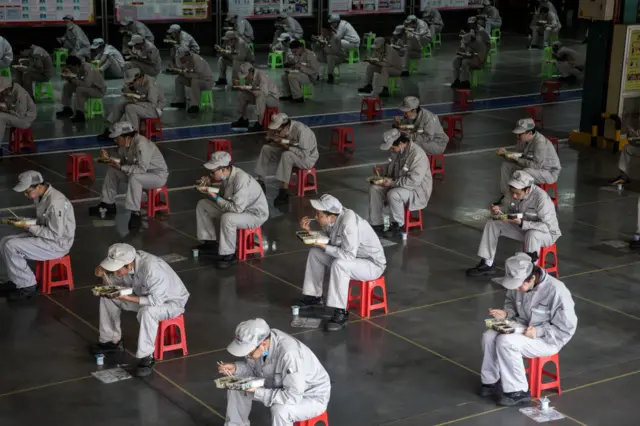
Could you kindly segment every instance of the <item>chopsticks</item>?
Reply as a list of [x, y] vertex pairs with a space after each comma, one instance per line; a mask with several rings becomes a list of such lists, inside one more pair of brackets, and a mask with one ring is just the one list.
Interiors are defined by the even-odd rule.
[[[229, 373], [229, 372], [226, 368], [222, 368], [221, 370], [225, 376], [229, 377], [233, 377], [231, 373]], [[218, 361], [217, 364], [218, 366], [222, 366], [225, 364], [221, 361]]]

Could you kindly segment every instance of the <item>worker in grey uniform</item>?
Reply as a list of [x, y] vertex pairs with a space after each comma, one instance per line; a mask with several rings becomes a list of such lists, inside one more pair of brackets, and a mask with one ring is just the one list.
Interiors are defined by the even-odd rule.
[[[344, 208], [338, 199], [328, 194], [324, 194], [318, 200], [311, 200], [312, 207], [316, 210], [315, 219], [329, 238], [329, 243], [315, 242], [309, 252], [306, 264], [302, 300], [296, 303], [304, 310], [314, 310], [318, 308], [324, 308], [323, 293], [324, 276], [328, 267], [330, 276], [327, 294], [327, 306], [334, 308], [332, 317], [324, 325], [325, 331], [339, 331], [348, 325], [347, 303], [350, 280], [368, 281], [380, 278], [386, 267], [386, 258], [380, 240], [369, 223], [352, 210]], [[305, 216], [300, 220], [300, 227], [310, 233], [310, 218]]]
[[155, 77], [161, 72], [161, 59], [159, 51], [153, 43], [143, 38], [139, 35], [133, 35], [128, 45], [132, 47], [126, 59], [125, 66], [125, 71], [128, 69], [139, 69], [145, 74]]
[[463, 39], [462, 42], [464, 45], [464, 39], [465, 35], [469, 34], [474, 35], [476, 39], [482, 42], [485, 46], [488, 52], [491, 48], [491, 39], [490, 35], [482, 24], [483, 22], [479, 21], [477, 17], [473, 16], [468, 18], [467, 23], [467, 30], [462, 30], [460, 34], [461, 38]]
[[532, 23], [532, 38], [530, 48], [539, 48], [539, 39], [541, 34], [543, 37], [543, 47], [549, 47], [549, 40], [552, 35], [558, 35], [562, 26], [556, 13], [552, 12], [546, 5], [540, 8], [538, 15], [534, 15], [534, 19]]
[[500, 29], [502, 25], [502, 19], [500, 15], [499, 11], [496, 7], [492, 5], [490, 0], [484, 0], [482, 9], [480, 9], [480, 15], [483, 19], [484, 23], [484, 28], [490, 37], [491, 35], [491, 31], [496, 28]]
[[389, 77], [396, 77], [401, 75], [403, 66], [401, 57], [396, 50], [381, 37], [377, 37], [374, 41], [372, 54], [368, 61], [365, 78], [365, 85], [357, 90], [361, 93], [370, 93], [375, 96], [384, 97], [390, 96], [388, 85], [389, 83]]
[[3, 281], [0, 285], [0, 292], [11, 301], [18, 301], [28, 299], [36, 293], [36, 278], [27, 264], [27, 260], [41, 261], [58, 259], [67, 255], [74, 241], [76, 223], [72, 204], [63, 194], [43, 179], [42, 175], [36, 171], [30, 170], [19, 174], [17, 183], [13, 188], [14, 192], [22, 193], [34, 202], [36, 213], [35, 224], [29, 223], [20, 226], [23, 232], [3, 237], [0, 241], [0, 277]]
[[[81, 61], [77, 56], [68, 56], [66, 62], [66, 70], [61, 74], [65, 82], [62, 89], [62, 94], [61, 101], [63, 106], [62, 110], [56, 113], [56, 117], [60, 119], [71, 118], [71, 122], [77, 123], [81, 123], [85, 122], [85, 103], [89, 98], [102, 99], [107, 92], [107, 86], [101, 73], [89, 63]], [[75, 93], [75, 112], [73, 106], [73, 96]]]
[[487, 53], [487, 46], [472, 33], [467, 33], [463, 38], [461, 48], [456, 54], [457, 55], [452, 64], [454, 80], [450, 88], [471, 89], [470, 79], [472, 70], [482, 68], [486, 59]]
[[402, 57], [402, 76], [409, 76], [409, 63], [411, 59], [418, 60], [422, 57], [422, 50], [425, 45], [431, 43], [432, 37], [429, 27], [426, 22], [418, 18], [414, 15], [409, 15], [403, 23], [403, 31], [406, 49]]
[[229, 354], [245, 360], [238, 362], [218, 365], [218, 372], [226, 376], [265, 378], [265, 386], [244, 391], [228, 390], [227, 397], [226, 426], [241, 426], [249, 424], [249, 416], [253, 401], [259, 401], [271, 410], [271, 426], [293, 426], [295, 422], [311, 419], [325, 412], [330, 398], [331, 386], [329, 375], [314, 353], [305, 345], [295, 338], [281, 330], [271, 329], [263, 319], [257, 318], [240, 323], [235, 330], [235, 338], [227, 347]]
[[232, 82], [238, 81], [240, 66], [245, 63], [253, 63], [254, 59], [254, 55], [246, 41], [233, 31], [228, 31], [222, 39], [223, 43], [225, 49], [230, 49], [230, 54], [225, 51], [219, 51], [220, 57], [218, 60], [219, 73], [219, 77], [215, 84], [217, 86], [227, 86], [227, 81], [226, 76], [228, 67], [232, 66]]
[[14, 59], [14, 55], [13, 50], [11, 45], [4, 37], [0, 36], [0, 68], [9, 68], [12, 64]]
[[[213, 255], [216, 261], [215, 266], [220, 269], [228, 268], [237, 262], [236, 251], [237, 229], [257, 228], [266, 222], [269, 216], [269, 210], [265, 194], [257, 181], [250, 175], [232, 164], [231, 157], [226, 151], [214, 152], [211, 158], [204, 166], [209, 171], [209, 175], [200, 179], [201, 191], [209, 195], [211, 199], [204, 199], [199, 201], [196, 208], [197, 232], [198, 239], [204, 243], [197, 247], [201, 254]], [[218, 192], [209, 192], [207, 187], [213, 184], [220, 184]]]
[[146, 25], [140, 21], [134, 20], [130, 17], [125, 17], [120, 22], [121, 27], [120, 31], [123, 35], [122, 39], [123, 45], [122, 50], [124, 54], [128, 54], [131, 49], [130, 41], [134, 35], [138, 35], [153, 44], [155, 40], [154, 35]]
[[563, 282], [551, 276], [542, 268], [531, 263], [527, 253], [518, 253], [505, 261], [505, 276], [499, 281], [507, 291], [503, 309], [489, 309], [489, 314], [496, 320], [509, 320], [516, 323], [516, 332], [511, 334], [501, 334], [491, 329], [484, 332], [482, 340], [483, 358], [481, 373], [481, 385], [480, 394], [484, 397], [493, 397], [496, 393], [499, 381], [503, 392], [498, 404], [505, 406], [511, 406], [523, 403], [528, 403], [531, 399], [523, 358], [535, 358], [555, 355], [567, 344], [576, 332], [578, 321], [575, 311], [575, 305], [570, 292]]
[[105, 79], [121, 79], [124, 75], [124, 67], [125, 61], [123, 56], [114, 46], [105, 43], [105, 41], [101, 38], [97, 38], [92, 41], [91, 47], [93, 60], [99, 61], [98, 67], [100, 71]]
[[89, 208], [89, 216], [105, 216], [113, 217], [116, 213], [115, 201], [120, 183], [125, 183], [127, 187], [124, 208], [130, 212], [129, 229], [135, 229], [140, 228], [141, 224], [140, 210], [142, 201], [142, 192], [146, 189], [160, 189], [166, 184], [169, 173], [165, 160], [157, 145], [137, 133], [137, 127], [133, 127], [131, 123], [123, 121], [113, 125], [110, 138], [114, 139], [118, 148], [116, 157], [110, 157], [106, 151], [100, 150], [101, 157], [108, 159], [108, 169], [102, 185], [100, 204]]
[[360, 37], [356, 31], [350, 23], [344, 20], [337, 14], [330, 14], [328, 21], [331, 31], [331, 36], [327, 44], [316, 53], [327, 60], [327, 83], [334, 83], [334, 75], [335, 67], [344, 61], [347, 49], [355, 48], [359, 48], [360, 44]]
[[281, 77], [282, 95], [279, 100], [289, 100], [293, 102], [300, 103], [304, 103], [302, 85], [312, 84], [318, 79], [319, 71], [319, 62], [314, 52], [308, 49], [298, 41], [294, 40], [290, 45], [292, 55], [290, 60], [285, 63], [285, 72]]
[[254, 32], [252, 27], [248, 20], [239, 16], [234, 13], [229, 13], [226, 17], [224, 23], [226, 27], [222, 27], [227, 31], [233, 31], [237, 33], [239, 37], [243, 39], [247, 43], [253, 42], [254, 38]]
[[[279, 107], [279, 99], [280, 95], [278, 87], [265, 71], [256, 69], [249, 63], [245, 63], [241, 65], [239, 72], [239, 77], [245, 80], [247, 87], [242, 89], [238, 97], [238, 110], [242, 116], [235, 122], [231, 123], [231, 127], [235, 129], [242, 129], [246, 128], [251, 132], [258, 132], [264, 130], [263, 124], [264, 115], [266, 107]], [[253, 116], [257, 119], [251, 126], [247, 114], [247, 107], [252, 104], [255, 105]]]
[[422, 19], [426, 22], [429, 27], [430, 32], [433, 39], [435, 40], [436, 34], [442, 33], [444, 27], [444, 23], [440, 13], [436, 8], [426, 7], [422, 13]]
[[282, 33], [287, 33], [291, 36], [292, 40], [299, 40], [303, 39], [303, 29], [298, 21], [286, 13], [281, 13], [276, 19], [275, 25], [276, 29], [273, 39], [273, 45]]
[[420, 107], [420, 103], [417, 97], [409, 96], [404, 98], [403, 102], [399, 109], [403, 112], [403, 116], [394, 117], [394, 127], [399, 129], [401, 134], [411, 138], [413, 142], [422, 148], [427, 155], [438, 155], [443, 154], [449, 141], [449, 139], [442, 126], [437, 116], [429, 111]]
[[569, 81], [582, 80], [585, 63], [583, 56], [574, 50], [566, 47], [559, 41], [554, 41], [552, 44], [552, 56], [556, 61], [561, 81]]
[[118, 296], [114, 298], [101, 297], [99, 311], [99, 342], [90, 346], [93, 354], [109, 354], [124, 351], [120, 319], [122, 311], [137, 312], [137, 319], [140, 325], [136, 355], [138, 362], [134, 375], [144, 378], [152, 373], [155, 363], [154, 354], [159, 322], [175, 318], [183, 314], [190, 295], [179, 276], [163, 259], [141, 250], [137, 251], [132, 245], [117, 242], [109, 247], [107, 256], [95, 270], [96, 276], [101, 277], [105, 285], [110, 284], [133, 289], [132, 294]]
[[[281, 185], [278, 195], [274, 200], [274, 205], [286, 204], [289, 200], [288, 189], [293, 167], [301, 170], [313, 168], [319, 157], [315, 133], [302, 122], [291, 120], [285, 112], [273, 115], [268, 126], [267, 139], [268, 143], [263, 145], [257, 161], [255, 171], [259, 183], [266, 194], [265, 178], [275, 172], [276, 180], [280, 181]], [[302, 178], [299, 171], [298, 179]]]
[[79, 26], [75, 24], [74, 19], [71, 15], [67, 15], [62, 18], [66, 28], [64, 36], [56, 39], [61, 44], [63, 48], [68, 50], [69, 55], [76, 56], [84, 60], [89, 60], [90, 56], [90, 43], [88, 38], [83, 30]]
[[29, 44], [16, 45], [16, 51], [18, 54], [18, 63], [19, 67], [14, 67], [12, 77], [14, 82], [20, 84], [29, 94], [33, 99], [33, 82], [45, 82], [50, 81], [53, 76], [54, 70], [53, 62], [49, 53], [40, 46]]
[[191, 52], [183, 47], [177, 48], [176, 57], [179, 63], [180, 74], [175, 77], [174, 85], [175, 89], [174, 101], [171, 103], [171, 107], [186, 108], [186, 88], [189, 87], [189, 107], [186, 111], [190, 114], [198, 113], [201, 93], [203, 91], [210, 91], [214, 83], [213, 73], [207, 61], [197, 54]]
[[283, 61], [285, 65], [293, 60], [293, 54], [290, 47], [292, 40], [291, 36], [287, 33], [283, 33], [279, 35], [279, 36], [270, 47], [271, 52], [281, 52], [283, 57]]
[[188, 33], [182, 30], [180, 26], [176, 24], [171, 25], [167, 31], [167, 36], [164, 42], [169, 42], [171, 45], [169, 62], [171, 67], [178, 67], [176, 55], [178, 48], [182, 47], [192, 53], [199, 54], [200, 52], [200, 47], [194, 38]]
[[519, 241], [523, 241], [525, 250], [533, 262], [538, 261], [538, 254], [541, 248], [553, 245], [561, 235], [559, 227], [554, 204], [547, 192], [535, 185], [533, 176], [524, 171], [519, 170], [513, 173], [512, 179], [508, 182], [509, 188], [505, 194], [501, 205], [492, 205], [491, 210], [492, 217], [488, 219], [485, 225], [477, 255], [482, 259], [477, 266], [467, 270], [467, 275], [472, 276], [493, 275], [495, 272], [494, 259], [498, 243], [499, 237], [502, 236]]
[[4, 141], [7, 127], [26, 129], [30, 128], [37, 115], [37, 111], [36, 106], [32, 98], [22, 86], [6, 77], [0, 76], [0, 146]]

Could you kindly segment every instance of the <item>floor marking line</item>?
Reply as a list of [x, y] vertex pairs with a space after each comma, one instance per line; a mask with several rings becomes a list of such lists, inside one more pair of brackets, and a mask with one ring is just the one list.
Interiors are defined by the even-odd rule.
[[194, 395], [190, 392], [162, 373], [156, 370], [154, 370], [156, 374], [165, 380], [183, 393], [188, 396], [218, 417], [224, 420], [226, 417], [212, 407], [207, 404], [199, 398]]
[[[37, 162], [25, 157], [24, 160], [34, 165], [60, 177], [66, 181], [67, 177], [66, 175], [63, 175], [52, 169]], [[83, 188], [88, 190], [93, 193], [97, 194], [101, 194], [100, 193], [85, 185], [83, 185], [77, 182], [70, 182], [74, 185], [77, 185]]]
[[619, 310], [609, 306], [584, 297], [572, 292], [572, 296], [579, 299], [593, 304], [600, 307], [630, 318], [632, 319], [639, 320], [640, 322], [640, 317], [635, 316], [631, 314]]
[[371, 317], [371, 319], [384, 318], [399, 314], [401, 314], [414, 311], [456, 302], [483, 296], [488, 295], [494, 294], [503, 291], [501, 290], [493, 290], [491, 291], [484, 292], [462, 297], [450, 299], [438, 302], [436, 302], [420, 306], [413, 307], [391, 312], [385, 314], [375, 315]]
[[448, 421], [434, 425], [435, 426], [444, 426], [475, 418], [489, 414], [502, 411], [507, 409], [509, 407], [499, 407], [490, 410], [474, 414], [459, 418]]
[[626, 234], [621, 232], [606, 228], [583, 221], [575, 219], [574, 218], [574, 223], [577, 223], [582, 225], [587, 226], [600, 230], [605, 231], [611, 233], [618, 234], [630, 238], [631, 236], [630, 234]]
[[594, 273], [604, 272], [621, 268], [640, 264], [640, 261], [637, 261], [629, 263], [602, 268], [582, 272], [561, 276], [560, 279], [563, 280], [580, 276], [587, 275]]

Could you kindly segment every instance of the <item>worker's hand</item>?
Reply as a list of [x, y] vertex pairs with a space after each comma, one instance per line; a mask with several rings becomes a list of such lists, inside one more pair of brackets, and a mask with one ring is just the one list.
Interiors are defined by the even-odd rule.
[[293, 68], [297, 69], [301, 69], [303, 67], [302, 63], [298, 62], [294, 64], [293, 67]]
[[109, 158], [109, 155], [105, 149], [100, 149], [100, 154], [99, 152], [100, 158]]
[[198, 185], [197, 190], [200, 192], [204, 194], [208, 194], [208, 188], [205, 186], [199, 186]]
[[106, 270], [102, 267], [99, 265], [95, 268], [94, 273], [96, 277], [104, 277], [106, 274]]
[[243, 392], [251, 393], [255, 393], [256, 391], [256, 389], [252, 388], [250, 389], [248, 389]]
[[500, 148], [498, 149], [497, 149], [496, 153], [501, 156], [505, 156], [507, 152], [505, 148]]
[[305, 216], [300, 221], [300, 227], [307, 232], [310, 232], [310, 223], [311, 219], [309, 217]]
[[325, 250], [327, 246], [328, 245], [324, 244], [316, 242], [316, 243], [313, 244], [313, 246], [323, 250]]
[[490, 210], [493, 215], [497, 215], [500, 214], [500, 206], [494, 205], [492, 205]]
[[227, 375], [227, 376], [235, 374], [236, 370], [236, 365], [233, 363], [225, 363], [223, 364], [219, 364], [218, 367], [218, 371], [220, 374]]
[[499, 320], [503, 320], [507, 318], [507, 314], [506, 311], [499, 309], [489, 309], [489, 315], [490, 315], [496, 319]]
[[548, 26], [544, 29], [547, 31], [551, 31], [552, 29], [553, 28]]
[[529, 338], [534, 339], [536, 338], [536, 328], [532, 326], [530, 326], [526, 328], [524, 332], [524, 335]]
[[107, 163], [108, 165], [108, 166], [116, 168], [116, 169], [120, 169], [121, 167], [120, 163], [112, 160], [111, 160]]
[[509, 218], [505, 220], [508, 222], [513, 223], [517, 225], [521, 225], [523, 219], [519, 218], [510, 219]]
[[393, 184], [393, 180], [389, 179], [385, 179], [382, 184], [382, 186], [387, 187], [391, 187]]

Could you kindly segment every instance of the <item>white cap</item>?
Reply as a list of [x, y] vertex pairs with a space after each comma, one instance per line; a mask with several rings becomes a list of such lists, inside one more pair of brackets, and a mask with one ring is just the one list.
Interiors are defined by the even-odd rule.
[[169, 27], [168, 32], [180, 32], [181, 30], [181, 29], [180, 25], [174, 24], [173, 24]]
[[136, 251], [134, 247], [128, 244], [122, 243], [116, 243], [109, 247], [107, 256], [100, 264], [101, 267], [107, 271], [114, 272], [131, 263], [136, 259]]
[[209, 170], [216, 170], [222, 167], [226, 167], [230, 165], [232, 159], [229, 153], [225, 151], [219, 151], [213, 153], [209, 161], [204, 164], [204, 167]]
[[244, 357], [248, 355], [258, 347], [264, 340], [270, 336], [271, 330], [266, 321], [260, 318], [249, 320], [241, 323], [236, 327], [235, 334], [235, 339], [228, 345], [227, 349], [230, 354], [237, 357]]
[[63, 20], [74, 21], [74, 17], [70, 15], [66, 15], [62, 18]]
[[473, 16], [472, 16], [468, 18], [467, 22], [468, 24], [475, 23], [477, 22], [477, 18]]
[[526, 172], [521, 170], [516, 170], [513, 174], [511, 178], [508, 183], [508, 185], [517, 189], [524, 189], [530, 187], [534, 184], [534, 180], [533, 176]]
[[517, 253], [505, 261], [505, 276], [498, 280], [505, 289], [510, 290], [514, 290], [521, 286], [526, 279], [531, 275], [534, 266], [531, 257], [525, 253]]
[[229, 15], [228, 13], [225, 19], [226, 21], [230, 20], [234, 19], [233, 20], [237, 19], [237, 14], [233, 13], [229, 13]]
[[22, 173], [18, 176], [18, 183], [14, 186], [13, 190], [16, 192], [23, 192], [30, 187], [34, 185], [40, 184], [44, 182], [42, 175], [38, 172], [33, 170], [29, 170]]
[[316, 210], [322, 211], [326, 211], [331, 213], [338, 214], [342, 213], [343, 207], [339, 200], [333, 196], [328, 194], [323, 194], [319, 199], [315, 200], [310, 200], [312, 207]]
[[277, 39], [279, 41], [284, 41], [291, 40], [292, 38], [290, 34], [286, 32], [282, 32]]
[[514, 134], [520, 134], [533, 130], [535, 127], [535, 123], [533, 119], [529, 118], [524, 118], [519, 120], [518, 121], [516, 127], [513, 131]]
[[145, 40], [143, 37], [137, 34], [133, 34], [130, 41], [128, 44], [129, 46], [133, 46], [144, 42]]
[[6, 89], [11, 87], [11, 81], [9, 78], [2, 76], [0, 76], [0, 92], [4, 91]]
[[408, 96], [403, 99], [403, 102], [399, 109], [403, 112], [406, 112], [419, 108], [420, 104], [420, 102], [418, 98], [414, 96]]
[[105, 43], [104, 39], [100, 38], [96, 38], [92, 41], [91, 48], [94, 49], [95, 49], [105, 44]]
[[484, 0], [483, 3], [484, 6], [490, 6], [491, 4], [490, 0]]
[[123, 17], [120, 21], [120, 25], [124, 26], [133, 23], [133, 19], [129, 16], [125, 16], [127, 17]]
[[250, 71], [254, 69], [253, 65], [252, 64], [248, 62], [244, 62], [240, 67], [239, 71], [239, 75], [241, 78], [245, 78], [249, 73]]
[[288, 123], [289, 119], [288, 115], [284, 113], [277, 113], [279, 114], [275, 114], [271, 117], [271, 121], [269, 123], [268, 128], [272, 130], [278, 129], [284, 125], [282, 124]]
[[109, 135], [110, 138], [115, 138], [124, 134], [130, 133], [136, 131], [136, 130], [130, 122], [126, 121], [121, 121], [114, 124], [111, 128], [111, 132]]
[[233, 40], [237, 38], [237, 33], [236, 35], [235, 31], [227, 31], [224, 36], [223, 39], [224, 40]]
[[339, 22], [341, 19], [339, 15], [337, 14], [331, 14], [328, 19], [329, 24], [330, 23]]
[[285, 12], [281, 12], [276, 19], [282, 20], [287, 18], [288, 16], [289, 15]]
[[394, 128], [385, 132], [383, 135], [384, 143], [380, 145], [380, 149], [385, 151], [390, 149], [393, 144], [401, 135], [401, 134], [399, 130]]
[[376, 37], [373, 42], [373, 47], [374, 49], [378, 49], [384, 46], [385, 40], [383, 37]]
[[404, 21], [407, 22], [417, 21], [417, 17], [416, 16], [412, 14], [412, 15], [407, 16], [406, 20]]
[[141, 74], [141, 70], [138, 68], [130, 68], [125, 71], [125, 74], [124, 79], [125, 83], [131, 83], [137, 76]]
[[190, 50], [182, 46], [181, 46], [177, 48], [176, 51], [175, 55], [179, 58], [181, 58], [189, 55], [190, 54]]

